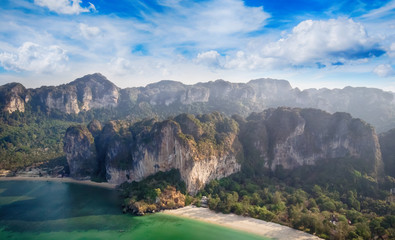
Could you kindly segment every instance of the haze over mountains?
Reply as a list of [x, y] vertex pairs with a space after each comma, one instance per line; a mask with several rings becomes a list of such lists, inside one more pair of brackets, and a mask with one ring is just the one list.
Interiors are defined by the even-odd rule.
[[27, 108], [48, 113], [77, 114], [91, 110], [110, 109], [120, 118], [136, 119], [137, 118], [158, 116], [164, 118], [182, 113], [188, 113], [197, 114], [218, 111], [230, 115], [237, 114], [246, 116], [252, 112], [259, 112], [265, 109], [282, 106], [321, 109], [331, 113], [338, 112], [346, 112], [371, 124], [375, 127], [377, 132], [383, 132], [395, 127], [395, 93], [373, 88], [357, 87], [346, 87], [342, 89], [307, 89], [302, 91], [297, 88], [292, 88], [289, 82], [284, 80], [264, 79], [251, 80], [247, 83], [233, 83], [222, 80], [186, 85], [179, 82], [165, 80], [142, 87], [120, 89], [101, 74], [95, 73], [75, 80], [67, 84], [58, 86], [42, 87], [35, 89], [27, 89], [20, 84], [14, 83], [7, 84], [0, 87], [0, 103], [2, 110], [10, 113], [18, 110], [23, 113]]

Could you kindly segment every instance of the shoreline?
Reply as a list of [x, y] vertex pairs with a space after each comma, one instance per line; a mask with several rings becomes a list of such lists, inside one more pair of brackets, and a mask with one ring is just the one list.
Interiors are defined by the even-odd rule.
[[261, 220], [248, 217], [241, 216], [233, 214], [229, 214], [217, 213], [207, 208], [200, 208], [193, 206], [188, 206], [183, 208], [162, 211], [163, 214], [171, 215], [181, 217], [197, 220], [230, 228], [250, 233], [264, 237], [269, 238], [281, 240], [287, 240], [291, 239], [295, 240], [299, 240], [322, 239], [318, 237], [286, 226], [284, 226], [276, 223], [268, 222]]
[[68, 177], [59, 178], [57, 177], [26, 177], [16, 176], [14, 177], [0, 177], [0, 181], [51, 181], [56, 182], [73, 183], [98, 187], [109, 189], [115, 189], [117, 185], [104, 182], [100, 183], [91, 181], [92, 180], [78, 180]]
[[[296, 240], [308, 240], [312, 239], [317, 240], [322, 238], [292, 228], [275, 223], [238, 215], [231, 213], [229, 214], [217, 213], [207, 208], [192, 206], [188, 206], [181, 208], [162, 211], [159, 213], [196, 220], [229, 228], [253, 234], [267, 238], [282, 240], [287, 240], [291, 239]], [[14, 177], [0, 177], [0, 181], [46, 181], [70, 183], [92, 186], [114, 190], [117, 185], [108, 183], [106, 182], [100, 183], [89, 180], [78, 180], [68, 177], [59, 178], [57, 177], [30, 177], [16, 176]]]

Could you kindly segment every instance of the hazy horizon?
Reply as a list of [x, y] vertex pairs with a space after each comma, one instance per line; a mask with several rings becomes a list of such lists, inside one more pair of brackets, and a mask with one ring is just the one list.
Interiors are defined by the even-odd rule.
[[[123, 87], [119, 86], [114, 82], [110, 79], [103, 75], [105, 77], [111, 82], [122, 89], [127, 88], [133, 88], [146, 87], [151, 84], [153, 84], [164, 81], [172, 81], [181, 83], [187, 85], [192, 85], [200, 83], [203, 83], [214, 82], [218, 80], [222, 80], [233, 83], [247, 83], [251, 81], [263, 79], [270, 79], [280, 81], [288, 81], [291, 86], [294, 89], [298, 88], [301, 91], [309, 89], [327, 89], [331, 90], [338, 89], [343, 89], [347, 87], [351, 87], [356, 88], [361, 87], [365, 87], [367, 86], [352, 86], [348, 85], [333, 87], [332, 88], [324, 86], [316, 87], [309, 87], [303, 88], [296, 86], [290, 81], [286, 79], [263, 78], [250, 79], [246, 81], [234, 81], [232, 82], [225, 79], [216, 79], [205, 81], [200, 81], [192, 83], [187, 83], [180, 81], [169, 79], [164, 79], [152, 82], [137, 86], [129, 86]], [[96, 73], [90, 73], [76, 78], [75, 79], [71, 79], [62, 83], [57, 84], [47, 85], [34, 86], [30, 87], [29, 84], [25, 85], [22, 83], [26, 88], [31, 89], [39, 88], [45, 86], [59, 86], [61, 85], [70, 83], [75, 80], [83, 77], [87, 75], [98, 74]], [[395, 93], [395, 89], [393, 90], [387, 90], [382, 88], [374, 87], [368, 87], [369, 88], [373, 88], [382, 90], [387, 92], [391, 92]], [[11, 82], [7, 82], [1, 85], [3, 85], [9, 83], [14, 83], [12, 80]], [[21, 82], [17, 82], [15, 83], [20, 83]]]

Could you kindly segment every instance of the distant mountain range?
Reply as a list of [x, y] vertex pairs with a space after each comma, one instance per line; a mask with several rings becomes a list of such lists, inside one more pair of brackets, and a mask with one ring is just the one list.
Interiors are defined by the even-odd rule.
[[[200, 114], [218, 111], [229, 115], [238, 114], [245, 117], [254, 112], [260, 112], [268, 108], [284, 106], [288, 107], [315, 108], [324, 110], [331, 113], [338, 112], [346, 112], [371, 124], [375, 127], [377, 132], [383, 132], [395, 127], [395, 93], [373, 88], [357, 87], [346, 87], [342, 89], [307, 89], [302, 91], [297, 88], [292, 88], [289, 82], [284, 80], [264, 79], [251, 80], [247, 83], [233, 83], [222, 80], [213, 81], [188, 85], [178, 82], [165, 80], [142, 87], [138, 87], [121, 89], [108, 80], [105, 76], [95, 73], [75, 80], [67, 84], [33, 89], [27, 89], [22, 85], [15, 82], [0, 86], [0, 106], [2, 110], [10, 113], [16, 111], [23, 112], [27, 110], [61, 114], [76, 115], [95, 110], [111, 109], [113, 116], [105, 120], [118, 119], [132, 119], [157, 116], [164, 118], [182, 113]], [[95, 117], [100, 119], [100, 115]]]

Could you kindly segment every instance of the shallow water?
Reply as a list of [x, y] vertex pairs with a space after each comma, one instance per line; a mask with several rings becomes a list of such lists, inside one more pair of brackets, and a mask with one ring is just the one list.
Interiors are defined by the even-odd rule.
[[44, 181], [0, 181], [0, 239], [65, 239], [69, 240], [76, 239], [157, 239], [164, 240], [169, 239], [208, 240], [233, 239], [237, 240], [258, 239], [264, 239], [258, 236], [198, 221], [161, 214], [157, 214], [141, 217], [136, 217], [126, 214], [122, 214], [120, 207], [120, 200], [116, 191], [112, 190], [72, 183], [68, 183]]

